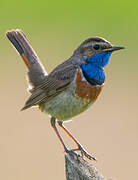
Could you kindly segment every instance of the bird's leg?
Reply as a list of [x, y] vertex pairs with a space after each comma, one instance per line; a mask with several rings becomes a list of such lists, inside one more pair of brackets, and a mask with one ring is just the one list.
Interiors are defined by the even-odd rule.
[[73, 149], [71, 150], [75, 151], [79, 150], [81, 152], [82, 156], [84, 155], [85, 156], [89, 159], [92, 160], [96, 160], [96, 158], [88, 154], [87, 152], [82, 146], [72, 135], [65, 127], [63, 124], [63, 122], [59, 121], [58, 122], [59, 126], [64, 130], [69, 137], [71, 137], [71, 138], [78, 147], [77, 149]]
[[56, 119], [53, 117], [51, 117], [51, 124], [56, 133], [56, 134], [58, 137], [60, 141], [63, 146], [66, 153], [70, 152], [69, 151], [65, 145], [63, 140], [58, 131], [56, 127]]

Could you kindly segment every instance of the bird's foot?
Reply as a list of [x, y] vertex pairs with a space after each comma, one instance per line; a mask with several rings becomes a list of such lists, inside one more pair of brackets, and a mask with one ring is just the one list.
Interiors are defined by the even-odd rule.
[[96, 162], [96, 158], [92, 156], [89, 154], [88, 153], [80, 144], [78, 144], [78, 148], [76, 149], [72, 149], [72, 151], [80, 151], [83, 158], [83, 156], [84, 156], [91, 160], [95, 160]]

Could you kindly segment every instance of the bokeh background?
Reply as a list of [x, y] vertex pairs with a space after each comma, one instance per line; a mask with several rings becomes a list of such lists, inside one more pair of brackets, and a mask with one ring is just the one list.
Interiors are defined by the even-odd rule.
[[[91, 0], [79, 1], [72, 0], [68, 1], [60, 0], [56, 1], [44, 0], [34, 1], [0, 0], [0, 93], [0, 169], [0, 180], [36, 180], [40, 179], [65, 180], [64, 155], [63, 150], [53, 130], [50, 126], [50, 122], [48, 116], [40, 112], [36, 107], [23, 112], [19, 112], [29, 95], [26, 91], [27, 85], [25, 77], [26, 73], [26, 68], [21, 59], [17, 54], [5, 36], [7, 30], [19, 28], [24, 31], [48, 72], [49, 72], [57, 65], [68, 58], [76, 47], [86, 38], [94, 36], [100, 36], [105, 38], [116, 45], [123, 45], [127, 49], [113, 53], [109, 66], [106, 68], [107, 78], [104, 89], [97, 102], [86, 112], [74, 118], [72, 122], [65, 124], [68, 128], [79, 140], [89, 153], [93, 153], [97, 158], [98, 162], [92, 162], [101, 172], [105, 177], [120, 180], [137, 180], [138, 162], [138, 62], [137, 58], [138, 54], [138, 2], [135, 0], [118, 0], [114, 1], [110, 0], [95, 1]], [[74, 147], [70, 139], [64, 136], [66, 142], [70, 147]]]

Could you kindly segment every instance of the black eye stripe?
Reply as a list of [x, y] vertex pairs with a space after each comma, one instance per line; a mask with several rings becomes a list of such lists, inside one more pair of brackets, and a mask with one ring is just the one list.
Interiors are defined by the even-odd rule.
[[93, 49], [98, 50], [100, 48], [99, 44], [95, 44], [94, 46], [93, 44]]

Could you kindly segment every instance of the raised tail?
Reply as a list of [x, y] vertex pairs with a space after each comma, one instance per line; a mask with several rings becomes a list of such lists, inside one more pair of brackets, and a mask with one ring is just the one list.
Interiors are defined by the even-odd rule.
[[44, 78], [47, 74], [37, 55], [31, 46], [29, 42], [24, 34], [21, 30], [12, 30], [7, 32], [6, 31], [6, 35], [10, 41], [19, 53], [22, 58], [28, 69], [28, 74], [29, 82], [33, 88], [34, 87], [37, 86]]

